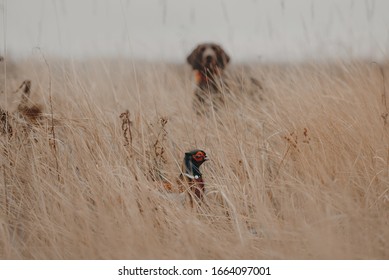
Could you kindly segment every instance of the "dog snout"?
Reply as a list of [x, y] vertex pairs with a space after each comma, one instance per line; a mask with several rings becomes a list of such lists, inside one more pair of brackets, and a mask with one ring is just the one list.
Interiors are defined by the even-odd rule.
[[212, 62], [213, 58], [211, 55], [207, 55], [206, 58], [207, 63], [208, 62]]
[[216, 59], [216, 55], [215, 51], [211, 48], [209, 48], [209, 47], [205, 49], [203, 53], [203, 59], [208, 63], [212, 62]]

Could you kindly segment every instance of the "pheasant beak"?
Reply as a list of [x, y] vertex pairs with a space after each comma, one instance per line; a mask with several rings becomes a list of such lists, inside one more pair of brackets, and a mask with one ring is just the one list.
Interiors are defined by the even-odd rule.
[[208, 161], [209, 159], [206, 155], [204, 158], [204, 161]]

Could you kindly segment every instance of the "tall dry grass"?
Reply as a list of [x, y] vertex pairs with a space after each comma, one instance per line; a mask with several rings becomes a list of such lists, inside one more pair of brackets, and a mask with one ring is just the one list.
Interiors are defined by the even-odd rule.
[[[9, 112], [13, 133], [1, 135], [0, 210], [0, 258], [5, 259], [215, 259], [385, 259], [389, 257], [389, 147], [387, 95], [384, 90], [385, 67], [361, 62], [323, 64], [235, 66], [230, 69], [230, 92], [225, 92], [227, 101], [224, 109], [199, 118], [192, 110], [192, 85], [190, 69], [183, 66], [154, 63], [134, 63], [125, 60], [59, 61], [49, 59], [50, 72], [44, 61], [23, 61], [10, 67], [7, 74], [7, 95], [3, 91], [1, 107]], [[174, 181], [179, 173], [184, 152], [194, 148], [204, 149], [212, 160], [202, 166], [207, 188], [207, 205], [195, 210], [183, 206], [178, 195], [166, 193], [160, 187], [162, 179]], [[38, 123], [30, 123], [18, 110], [22, 93], [13, 91], [27, 78], [32, 82], [29, 103], [43, 105], [43, 116]], [[250, 81], [251, 76], [262, 82], [262, 91]]]

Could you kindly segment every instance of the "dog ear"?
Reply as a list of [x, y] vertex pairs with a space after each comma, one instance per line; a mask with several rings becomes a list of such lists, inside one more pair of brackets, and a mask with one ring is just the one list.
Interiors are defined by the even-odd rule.
[[226, 66], [230, 61], [230, 56], [226, 53], [225, 52], [219, 45], [216, 45], [217, 52], [216, 50], [217, 56], [217, 61], [219, 66], [220, 66], [223, 70]]
[[203, 45], [200, 45], [196, 47], [187, 58], [187, 62], [191, 65], [193, 69], [198, 69], [201, 59], [201, 53], [204, 48]]

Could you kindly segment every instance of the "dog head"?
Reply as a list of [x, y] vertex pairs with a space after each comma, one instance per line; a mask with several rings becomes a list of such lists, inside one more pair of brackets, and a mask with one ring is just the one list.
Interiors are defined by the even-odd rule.
[[222, 47], [216, 44], [212, 43], [205, 43], [197, 46], [191, 53], [187, 58], [187, 62], [191, 65], [194, 70], [198, 70], [204, 73], [210, 72], [212, 74], [218, 73], [219, 71], [224, 69], [230, 61], [230, 57], [226, 54]]

